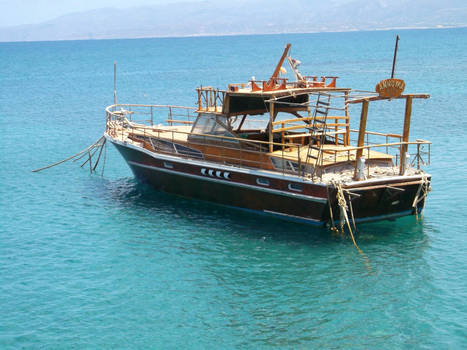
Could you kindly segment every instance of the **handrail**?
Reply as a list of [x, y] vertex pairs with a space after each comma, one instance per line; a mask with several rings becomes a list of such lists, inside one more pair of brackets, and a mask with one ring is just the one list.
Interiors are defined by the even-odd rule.
[[[386, 133], [382, 133], [371, 131], [365, 131], [365, 134], [381, 136], [385, 136], [397, 138], [402, 138], [402, 135], [398, 134]], [[358, 133], [359, 131], [360, 130], [353, 129], [349, 129], [350, 132]]]
[[174, 105], [163, 105], [143, 104], [127, 104], [117, 103], [119, 104], [114, 104], [106, 107], [105, 111], [111, 114], [115, 114], [113, 113], [119, 111], [112, 111], [109, 109], [122, 106], [127, 107], [146, 107], [167, 108], [171, 108], [169, 107], [175, 108], [186, 109], [195, 111], [198, 109], [195, 107], [182, 106]]
[[[175, 130], [158, 129], [156, 126], [151, 126], [152, 131], [163, 132], [172, 132], [191, 135], [200, 136], [238, 141], [262, 144], [265, 145], [270, 145], [271, 142], [267, 141], [255, 140], [239, 138], [238, 137], [220, 136], [211, 134], [207, 134], [187, 132]], [[407, 144], [407, 145], [414, 144], [432, 144], [432, 141], [422, 140], [418, 140], [414, 141], [389, 143], [376, 144], [362, 146], [358, 147], [359, 146], [352, 147], [348, 146], [344, 149], [339, 150], [327, 149], [325, 151], [347, 152], [352, 150], [365, 149], [376, 147], [393, 146]], [[285, 146], [289, 147], [294, 146], [301, 146], [300, 144], [288, 143], [284, 143], [272, 142], [272, 146], [273, 145], [278, 146]], [[125, 118], [125, 121], [133, 127], [131, 128], [138, 128], [145, 129], [148, 127], [144, 125], [139, 126]], [[391, 134], [386, 134], [368, 131], [365, 133], [383, 136], [387, 136], [396, 135], [397, 138], [401, 135]], [[155, 107], [161, 105], [126, 105], [129, 106], [136, 106]], [[112, 111], [106, 111], [110, 114], [114, 114]], [[161, 106], [164, 107], [175, 107], [173, 106]], [[106, 110], [111, 107], [110, 105]], [[123, 105], [119, 104], [115, 106]], [[355, 131], [352, 128], [351, 131]]]
[[[170, 130], [153, 127], [152, 126], [151, 131], [155, 132], [164, 133], [174, 133], [190, 135], [213, 138], [229, 140], [238, 141], [246, 143], [256, 143], [270, 146], [271, 142], [258, 140], [246, 139], [236, 137], [222, 136], [211, 134], [196, 133], [176, 130]], [[127, 123], [130, 124], [132, 128], [137, 129], [148, 129], [148, 127], [143, 125], [139, 126], [125, 118]], [[288, 146], [286, 147], [295, 146], [303, 146], [299, 144], [289, 143], [282, 143], [272, 142], [272, 145], [279, 146]]]
[[[198, 138], [206, 140], [217, 140], [212, 146], [224, 149], [236, 149], [241, 151], [237, 158], [222, 151], [218, 154], [207, 154], [213, 159], [223, 159], [227, 161], [235, 160], [239, 164], [247, 165], [260, 164], [262, 168], [276, 165], [272, 163], [268, 165], [265, 157], [271, 156], [264, 146], [276, 146], [275, 156], [283, 159], [283, 169], [274, 168], [278, 171], [297, 173], [295, 170], [291, 170], [286, 161], [298, 162], [299, 166], [299, 176], [307, 176], [310, 171], [307, 167], [312, 163], [303, 163], [302, 156], [300, 151], [308, 147], [302, 138], [302, 143], [285, 143], [283, 134], [282, 142], [273, 142], [221, 135], [206, 134], [161, 127], [153, 124], [153, 108], [169, 109], [170, 118], [178, 113], [173, 114], [171, 109], [181, 109], [187, 111], [193, 111], [197, 109], [193, 107], [166, 105], [136, 104], [114, 104], [106, 108], [107, 117], [106, 130], [111, 136], [124, 140], [132, 133], [136, 136], [141, 135], [169, 139], [172, 134], [172, 142], [178, 142], [174, 135], [190, 135], [196, 137], [188, 139], [181, 137], [189, 144], [203, 144]], [[366, 143], [361, 146], [345, 146], [326, 143], [324, 147], [319, 145], [324, 153], [328, 155], [325, 163], [320, 164], [322, 168], [345, 161], [355, 161], [355, 157], [358, 150], [367, 151], [369, 159], [378, 157], [369, 153], [371, 149], [386, 147], [386, 154], [391, 155], [397, 164], [398, 156], [388, 152], [388, 148], [397, 148], [410, 145], [418, 145], [413, 162], [417, 162], [417, 169], [420, 163], [425, 164], [423, 159], [427, 155], [429, 164], [430, 146], [427, 151], [421, 146], [433, 144], [429, 141], [417, 139], [416, 141], [402, 141], [402, 136], [397, 134], [366, 131]], [[288, 123], [293, 123], [312, 119], [312, 117], [306, 117], [273, 122], [273, 126]], [[370, 144], [368, 135], [373, 135], [379, 137], [386, 137], [386, 142], [374, 143]], [[349, 116], [317, 116], [321, 119], [348, 120]], [[290, 128], [306, 128], [308, 125], [296, 125], [292, 127], [273, 129], [273, 132], [283, 132]], [[144, 120], [138, 121], [138, 116], [145, 116], [150, 108], [151, 120]], [[189, 124], [189, 122], [181, 120], [168, 119], [169, 124], [176, 123]], [[244, 158], [248, 154], [259, 154], [259, 160]], [[347, 126], [343, 123], [334, 123], [327, 126]], [[395, 142], [388, 142], [389, 137], [400, 139]], [[120, 107], [128, 107], [130, 110], [115, 110]], [[189, 112], [188, 118], [196, 117]], [[349, 129], [350, 132], [358, 132], [354, 129]], [[276, 151], [282, 149], [282, 155]], [[347, 154], [343, 159], [341, 154]], [[148, 109], [137, 109], [139, 107]], [[152, 146], [148, 144], [146, 148]], [[292, 168], [296, 169], [297, 165]]]
[[311, 121], [314, 119], [319, 120], [332, 119], [336, 120], [340, 119], [349, 120], [349, 116], [316, 116], [314, 117], [306, 117], [290, 119], [274, 121], [271, 125], [279, 125], [283, 123], [291, 123], [299, 121]]

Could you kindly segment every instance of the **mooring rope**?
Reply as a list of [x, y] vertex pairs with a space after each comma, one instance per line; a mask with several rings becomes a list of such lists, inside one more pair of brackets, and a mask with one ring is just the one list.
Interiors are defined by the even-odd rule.
[[[353, 232], [351, 228], [350, 221], [347, 212], [349, 209], [341, 183], [332, 181], [332, 185], [337, 189], [336, 197], [340, 210], [340, 231], [343, 235], [345, 231], [344, 228], [344, 224], [346, 224], [349, 231], [349, 234], [352, 240], [353, 244], [357, 250], [364, 259], [365, 260], [365, 264], [370, 271], [372, 270], [371, 266], [369, 262], [369, 259], [363, 251], [359, 247], [356, 242]], [[351, 201], [350, 197], [349, 197], [352, 219], [355, 230], [356, 230], [355, 221], [353, 214], [353, 210]]]
[[[95, 151], [91, 154], [94, 155], [99, 147], [103, 148], [106, 142], [106, 138], [102, 135], [98, 140], [91, 145], [89, 146], [85, 149], [67, 158], [55, 163], [46, 166], [38, 169], [32, 170], [32, 172], [39, 172], [43, 170], [51, 168], [71, 160], [78, 160], [82, 158], [88, 153], [88, 156], [92, 157], [90, 153], [93, 151]], [[90, 158], [88, 158], [88, 159], [82, 166], [88, 162]], [[97, 167], [97, 164], [94, 166]]]
[[[429, 188], [429, 184], [428, 177], [424, 174], [423, 173], [422, 178], [412, 205], [412, 206], [415, 210], [415, 213], [417, 221], [422, 220], [423, 218], [424, 210], [425, 208], [426, 198], [430, 190]], [[419, 215], [417, 207], [419, 202], [423, 201], [422, 207], [420, 211], [420, 217]]]
[[107, 148], [107, 143], [105, 143], [104, 148], [104, 155], [102, 168], [101, 175], [102, 176], [104, 175], [104, 171], [106, 162]]
[[344, 232], [344, 224], [346, 224], [348, 228], [353, 243], [358, 250], [361, 251], [356, 242], [351, 228], [349, 218], [347, 213], [348, 209], [347, 202], [345, 198], [344, 192], [340, 183], [335, 183], [336, 188], [337, 190], [337, 194], [336, 194], [341, 216], [340, 217], [340, 230], [343, 234]]
[[336, 232], [337, 230], [337, 229], [334, 222], [332, 207], [330, 198], [329, 189], [329, 185], [327, 185], [326, 188], [327, 194], [328, 204], [330, 215], [330, 230]]

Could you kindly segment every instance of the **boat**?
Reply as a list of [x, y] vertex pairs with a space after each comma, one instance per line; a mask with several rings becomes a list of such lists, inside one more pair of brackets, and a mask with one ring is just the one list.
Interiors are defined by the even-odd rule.
[[[116, 102], [106, 108], [106, 130], [104, 136], [121, 154], [137, 179], [165, 192], [212, 202], [231, 207], [314, 225], [336, 227], [337, 223], [359, 223], [420, 214], [423, 210], [432, 177], [421, 168], [429, 164], [431, 142], [419, 139], [409, 140], [412, 100], [430, 98], [426, 93], [412, 94], [404, 93], [405, 84], [403, 80], [391, 78], [380, 81], [372, 93], [339, 86], [337, 76], [304, 76], [298, 69], [300, 62], [288, 55], [291, 45], [287, 44], [270, 78], [262, 81], [252, 78], [245, 83], [230, 84], [224, 90], [206, 86], [197, 87], [197, 104], [192, 107], [165, 105], [120, 104]], [[385, 133], [366, 130], [369, 105], [386, 100], [406, 102], [401, 133]], [[361, 106], [359, 129], [351, 129], [349, 109]], [[285, 70], [283, 64], [287, 62], [294, 77], [292, 81], [282, 76]], [[387, 122], [396, 126], [397, 117]]]

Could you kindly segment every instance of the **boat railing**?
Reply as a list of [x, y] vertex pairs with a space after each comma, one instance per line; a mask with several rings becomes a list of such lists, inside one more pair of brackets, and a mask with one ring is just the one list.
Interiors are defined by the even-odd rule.
[[[407, 145], [411, 154], [409, 166], [419, 168], [430, 163], [430, 148], [431, 142], [424, 140], [419, 140], [408, 142], [402, 142], [402, 135], [365, 131], [365, 142], [363, 146], [346, 146], [342, 141], [337, 144], [324, 144], [321, 151], [324, 156], [319, 157], [315, 164], [308, 164], [303, 159], [303, 150], [309, 148], [306, 142], [295, 143], [296, 138], [289, 138], [287, 143], [287, 137], [283, 134], [287, 131], [307, 127], [307, 124], [286, 126], [288, 120], [275, 122], [273, 126], [280, 126], [273, 131], [281, 134], [281, 142], [272, 142], [220, 135], [192, 133], [189, 129], [183, 127], [193, 122], [195, 108], [164, 105], [136, 105], [120, 104], [107, 107], [107, 133], [112, 136], [123, 141], [127, 140], [129, 134], [140, 135], [144, 138], [153, 138], [169, 140], [174, 144], [183, 140], [180, 144], [203, 146], [210, 144], [214, 147], [203, 147], [204, 157], [220, 162], [242, 166], [265, 169], [307, 177], [312, 176], [314, 167], [326, 168], [335, 164], [345, 162], [355, 162], [355, 155], [358, 149], [362, 151], [362, 157], [369, 160], [379, 158], [372, 155], [371, 151], [378, 151], [393, 156], [396, 167], [400, 161], [399, 154], [402, 145]], [[172, 149], [158, 147], [143, 140], [141, 146], [150, 149], [156, 148], [158, 152], [175, 154], [180, 157], [193, 158], [193, 154], [180, 152], [174, 145]], [[274, 157], [281, 158], [282, 167], [272, 169], [269, 148], [272, 144], [275, 150]], [[335, 120], [338, 126], [347, 126], [348, 120], [346, 116], [327, 116], [330, 120]], [[366, 170], [369, 175], [372, 163], [366, 161]], [[164, 122], [173, 127], [168, 129], [159, 123]], [[349, 129], [352, 134], [359, 133], [356, 129]], [[322, 175], [324, 171], [318, 171], [317, 175]], [[337, 120], [344, 120], [344, 123], [338, 123]], [[310, 135], [304, 133], [303, 137]], [[298, 117], [295, 121], [300, 121]]]
[[[376, 147], [381, 151], [381, 147], [386, 154], [393, 155], [395, 161], [395, 165], [398, 166], [400, 161], [400, 149], [401, 145], [406, 144], [411, 148], [408, 153], [415, 156], [410, 161], [410, 165], [419, 169], [423, 166], [430, 165], [431, 159], [431, 142], [422, 139], [418, 139], [415, 141], [406, 143], [402, 142], [403, 137], [401, 134], [387, 133], [383, 133], [371, 131], [365, 131], [365, 146]], [[350, 133], [358, 134], [359, 130], [354, 129], [350, 129]], [[370, 151], [366, 150], [367, 154]]]
[[168, 105], [131, 104], [115, 104], [117, 105], [112, 105], [106, 108], [107, 119], [113, 119], [118, 120], [121, 118], [126, 117], [131, 122], [140, 123], [151, 126], [157, 123], [167, 123], [171, 126], [175, 124], [192, 124], [198, 115], [195, 112], [197, 108], [184, 106]]
[[213, 87], [207, 86], [209, 87], [201, 87], [196, 89], [197, 91], [198, 97], [197, 101], [198, 111], [211, 112], [222, 112], [222, 109], [226, 92], [222, 90], [211, 88]]
[[[404, 174], [407, 168], [411, 167], [420, 170], [422, 166], [429, 165], [431, 160], [431, 142], [426, 140], [418, 139], [415, 141], [402, 142], [402, 135], [396, 134], [365, 131], [365, 142], [363, 146], [335, 147], [336, 148], [328, 147], [322, 149], [325, 156], [321, 156], [318, 160], [317, 165], [323, 168], [325, 159], [328, 166], [347, 161], [355, 163], [355, 170], [357, 167], [355, 156], [358, 150], [362, 150], [362, 157], [367, 160], [378, 159], [378, 155], [372, 155], [371, 151], [379, 151], [386, 155], [392, 156], [393, 162], [395, 166], [400, 168], [400, 174]], [[406, 164], [400, 163], [400, 158], [401, 146], [407, 146]], [[370, 174], [370, 170], [375, 165], [371, 162], [365, 162], [365, 170], [368, 177]], [[358, 133], [358, 130], [350, 129], [351, 133]], [[317, 173], [320, 177], [323, 173], [322, 171]], [[383, 140], [377, 140], [378, 138]]]
[[[313, 121], [317, 119], [320, 123], [319, 133], [323, 133], [328, 137], [333, 138], [336, 145], [340, 143], [347, 145], [349, 144], [348, 140], [349, 128], [349, 116], [342, 115], [340, 116], [334, 116], [325, 115], [321, 116], [314, 116], [280, 120], [272, 122], [272, 133], [280, 133], [281, 137], [281, 142], [286, 144], [287, 140], [298, 139], [296, 138], [302, 139], [316, 135], [317, 130], [313, 130]], [[307, 131], [302, 133], [293, 133], [289, 134], [289, 132], [300, 131], [300, 130]]]
[[335, 88], [336, 86], [338, 77], [336, 76], [322, 76], [319, 78], [316, 76], [305, 76], [303, 77], [306, 83], [306, 87], [316, 87]]
[[[146, 111], [142, 111], [141, 108], [152, 108], [154, 116], [156, 109], [169, 109], [176, 110], [183, 107], [178, 106], [144, 105], [119, 105], [110, 106], [106, 109], [107, 115], [106, 132], [113, 137], [122, 141], [127, 140], [130, 134], [136, 137], [135, 142], [139, 142], [141, 146], [149, 150], [156, 150], [161, 153], [173, 154], [183, 158], [196, 158], [196, 154], [188, 151], [184, 153], [179, 151], [175, 144], [179, 143], [186, 146], [195, 145], [203, 147], [209, 144], [215, 147], [208, 147], [203, 149], [203, 158], [232, 165], [278, 171], [285, 173], [300, 175], [301, 160], [300, 155], [303, 145], [291, 143], [286, 144], [273, 142], [274, 147], [281, 150], [281, 155], [276, 155], [284, 160], [290, 160], [297, 166], [293, 167], [283, 167], [279, 169], [272, 169], [268, 152], [268, 148], [271, 143], [267, 141], [253, 140], [230, 136], [196, 133], [175, 128], [167, 129], [158, 124], [152, 123], [150, 125], [138, 124], [137, 114], [141, 111], [144, 121], [148, 121], [147, 117], [150, 113]], [[158, 139], [170, 141], [173, 147], [159, 146], [150, 141], [152, 137]], [[183, 124], [186, 122], [166, 119], [175, 123]], [[160, 120], [160, 115], [158, 119], [154, 118], [155, 121]], [[143, 137], [137, 141], [138, 136]]]

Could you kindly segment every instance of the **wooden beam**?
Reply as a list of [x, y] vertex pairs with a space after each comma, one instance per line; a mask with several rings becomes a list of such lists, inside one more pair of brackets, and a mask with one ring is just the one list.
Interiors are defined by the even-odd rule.
[[[273, 128], [273, 133], [275, 133], [292, 130], [303, 129], [309, 129], [310, 127], [311, 126], [297, 125], [292, 125], [294, 126], [282, 127], [274, 129]], [[329, 124], [325, 124], [329, 127], [333, 126], [339, 128], [337, 127], [343, 126], [347, 126], [347, 124], [345, 123], [327, 123]], [[280, 124], [284, 124], [286, 123], [282, 123]]]
[[[406, 101], [405, 113], [404, 120], [403, 133], [402, 138], [402, 142], [408, 142], [409, 140], [410, 124], [411, 119], [412, 103], [412, 97], [408, 97]], [[400, 150], [401, 148], [400, 159], [400, 175], [404, 175], [406, 168], [406, 157], [408, 148], [408, 144], [402, 144]]]
[[232, 114], [228, 113], [230, 112], [230, 97], [227, 93], [224, 98], [222, 109], [222, 113], [226, 115], [226, 116], [230, 116]]
[[274, 113], [274, 103], [272, 100], [270, 103], [270, 111], [269, 109], [270, 115], [270, 120], [268, 128], [269, 134], [269, 152], [273, 152], [273, 131]]
[[[366, 129], [367, 117], [368, 113], [369, 101], [365, 99], [362, 103], [362, 108], [360, 122], [358, 140], [358, 147], [363, 147], [364, 145], [364, 140]], [[362, 155], [363, 153], [363, 149], [357, 149], [355, 162], [354, 179], [356, 179], [357, 172], [358, 160]]]
[[410, 98], [421, 98], [425, 99], [430, 98], [430, 94], [404, 94], [397, 97], [390, 98], [378, 96], [371, 96], [358, 99], [354, 99], [354, 100], [350, 99], [347, 103], [352, 104], [365, 102], [363, 101], [371, 101], [384, 100]]
[[[344, 146], [349, 146], [350, 144], [350, 124], [351, 123], [347, 122], [346, 130], [346, 134], [344, 138]], [[348, 121], [349, 119], [349, 109], [348, 104], [349, 94], [347, 90], [344, 94], [345, 94], [345, 115], [347, 119]]]
[[267, 84], [268, 85], [273, 82], [278, 75], [284, 61], [291, 46], [291, 45], [292, 44], [288, 43], [285, 48], [283, 54], [280, 59], [272, 75]]
[[[279, 125], [283, 123], [291, 123], [301, 121], [311, 121], [314, 119], [319, 120], [323, 120], [332, 119], [337, 121], [338, 119], [347, 120], [350, 118], [347, 116], [317, 116], [315, 117], [305, 117], [297, 118], [293, 119], [281, 120], [278, 121], [273, 123], [273, 125]], [[276, 108], [276, 112], [281, 110]]]

